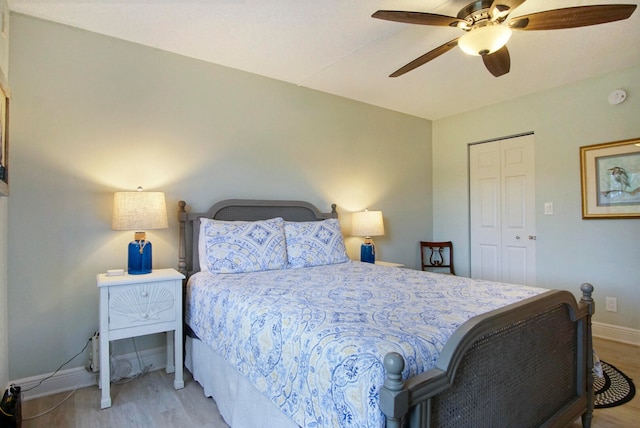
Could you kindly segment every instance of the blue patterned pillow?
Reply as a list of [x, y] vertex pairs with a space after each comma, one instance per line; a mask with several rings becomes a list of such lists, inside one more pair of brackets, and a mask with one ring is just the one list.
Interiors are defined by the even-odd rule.
[[286, 268], [287, 262], [284, 221], [281, 217], [267, 220], [251, 222], [243, 221], [223, 221], [208, 219], [201, 219], [199, 241], [200, 269], [214, 273], [237, 273], [281, 269]]
[[288, 268], [295, 268], [325, 265], [340, 263], [349, 261], [339, 223], [338, 219], [328, 219], [328, 220], [312, 222], [284, 222], [286, 240], [288, 263]]

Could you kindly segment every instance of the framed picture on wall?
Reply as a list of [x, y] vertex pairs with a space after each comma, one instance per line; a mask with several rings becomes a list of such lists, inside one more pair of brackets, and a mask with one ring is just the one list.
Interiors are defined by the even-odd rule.
[[4, 76], [0, 76], [0, 196], [8, 196], [9, 192], [8, 163], [9, 133], [9, 90]]
[[581, 169], [582, 213], [582, 219], [611, 219], [640, 218], [640, 139], [634, 139], [580, 147]]

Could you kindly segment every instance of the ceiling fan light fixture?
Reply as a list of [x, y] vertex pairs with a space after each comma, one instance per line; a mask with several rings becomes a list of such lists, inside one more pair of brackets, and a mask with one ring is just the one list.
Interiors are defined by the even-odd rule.
[[513, 31], [509, 27], [502, 25], [494, 25], [490, 24], [482, 26], [476, 26], [459, 38], [458, 43], [459, 47], [467, 54], [476, 56], [487, 55], [495, 52], [502, 48], [508, 41]]

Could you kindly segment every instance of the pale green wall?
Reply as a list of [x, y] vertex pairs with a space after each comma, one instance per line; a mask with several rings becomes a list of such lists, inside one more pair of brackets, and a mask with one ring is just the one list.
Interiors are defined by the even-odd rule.
[[[126, 267], [126, 247], [133, 233], [110, 230], [112, 192], [142, 185], [148, 190], [166, 191], [171, 228], [147, 233], [154, 246], [154, 266], [177, 266], [177, 200], [186, 199], [193, 211], [201, 211], [217, 200], [234, 197], [305, 199], [328, 211], [331, 203], [337, 203], [346, 234], [350, 228], [350, 212], [367, 208], [383, 210], [387, 235], [377, 240], [380, 259], [418, 266], [417, 240], [431, 236], [432, 208], [430, 200], [431, 122], [314, 91], [25, 16], [13, 14], [11, 44], [12, 105], [11, 200], [9, 211], [9, 294], [11, 322], [9, 334], [11, 379], [51, 372], [80, 349], [98, 325], [98, 293], [94, 275], [109, 268]], [[351, 256], [358, 257], [359, 239], [346, 239]], [[83, 358], [69, 365], [75, 367], [85, 364]]]
[[8, 4], [6, 0], [0, 0], [0, 7], [2, 11], [3, 16], [0, 16], [0, 19], [4, 18], [4, 25], [2, 33], [0, 33], [0, 67], [4, 73], [6, 78], [8, 77], [9, 59], [9, 44], [10, 22], [10, 14]]
[[[436, 239], [453, 239], [457, 251], [456, 270], [465, 275], [469, 274], [468, 177], [467, 144], [531, 131], [535, 133], [536, 155], [537, 284], [544, 287], [561, 288], [577, 292], [581, 283], [590, 281], [596, 288], [596, 321], [637, 329], [640, 329], [640, 280], [638, 258], [640, 251], [640, 220], [581, 220], [581, 209], [579, 147], [589, 145], [640, 137], [640, 68], [636, 67], [554, 90], [536, 94], [480, 110], [436, 121], [433, 125], [433, 139], [434, 233]], [[628, 91], [628, 99], [622, 104], [613, 107], [607, 103], [607, 95], [617, 87]], [[618, 313], [604, 312], [604, 296], [618, 297]], [[555, 215], [543, 215], [543, 202], [554, 202]]]

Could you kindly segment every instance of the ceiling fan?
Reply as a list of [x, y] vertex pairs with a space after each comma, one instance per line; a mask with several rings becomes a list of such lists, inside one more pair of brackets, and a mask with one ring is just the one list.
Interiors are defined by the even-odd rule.
[[465, 34], [444, 44], [421, 56], [392, 73], [389, 77], [398, 77], [434, 59], [458, 46], [467, 54], [481, 56], [486, 67], [494, 76], [498, 77], [510, 72], [510, 56], [506, 44], [514, 30], [519, 31], [563, 29], [594, 25], [626, 19], [630, 17], [638, 5], [623, 4], [582, 6], [556, 9], [510, 18], [511, 12], [527, 0], [477, 0], [462, 8], [456, 17], [428, 13], [404, 11], [380, 10], [374, 13], [372, 17], [385, 20], [422, 25], [456, 27], [463, 30]]

